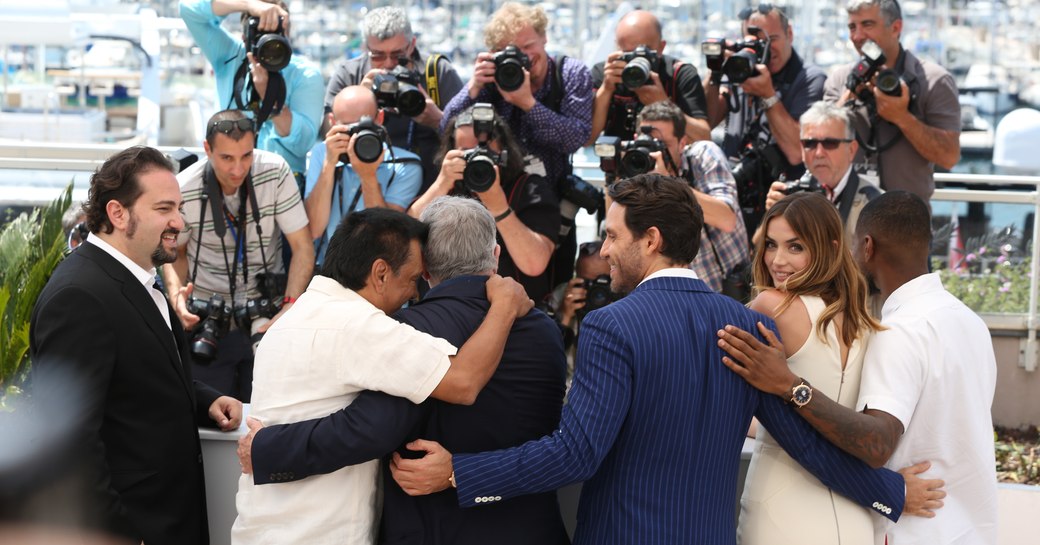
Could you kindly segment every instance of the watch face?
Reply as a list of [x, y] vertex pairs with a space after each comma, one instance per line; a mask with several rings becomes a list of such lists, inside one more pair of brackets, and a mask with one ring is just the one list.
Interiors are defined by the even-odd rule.
[[812, 388], [806, 384], [801, 384], [792, 390], [792, 401], [799, 407], [806, 405], [811, 400], [812, 394]]

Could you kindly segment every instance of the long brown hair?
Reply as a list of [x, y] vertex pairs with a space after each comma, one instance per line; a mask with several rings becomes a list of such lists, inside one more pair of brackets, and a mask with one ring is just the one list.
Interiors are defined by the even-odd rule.
[[766, 232], [770, 221], [778, 216], [785, 219], [809, 252], [811, 259], [807, 267], [788, 278], [785, 284], [784, 298], [775, 310], [776, 316], [784, 312], [798, 295], [815, 295], [824, 300], [826, 306], [816, 326], [817, 333], [823, 340], [827, 325], [839, 314], [845, 313], [840, 335], [843, 343], [848, 346], [858, 338], [863, 329], [881, 330], [882, 326], [867, 310], [867, 282], [853, 260], [841, 220], [833, 204], [817, 193], [802, 192], [789, 195], [772, 206], [762, 219], [763, 230], [755, 241], [755, 255], [753, 265], [753, 277], [758, 292], [775, 286], [764, 259]]

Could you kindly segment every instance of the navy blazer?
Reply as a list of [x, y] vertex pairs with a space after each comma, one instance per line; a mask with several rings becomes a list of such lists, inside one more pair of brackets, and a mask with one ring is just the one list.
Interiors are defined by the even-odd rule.
[[[518, 445], [552, 432], [557, 427], [563, 402], [566, 360], [559, 328], [543, 312], [533, 311], [513, 324], [499, 366], [472, 406], [453, 405], [431, 399], [420, 405], [378, 392], [364, 391], [346, 408], [325, 418], [265, 428], [255, 436], [252, 449], [255, 483], [293, 480], [381, 457], [417, 437], [436, 440], [452, 451], [490, 450]], [[423, 497], [408, 497], [385, 469], [381, 543], [468, 544], [562, 544], [569, 543], [554, 491], [521, 497], [482, 510], [460, 510], [454, 489]], [[486, 276], [466, 276], [443, 282], [429, 291], [421, 302], [394, 316], [403, 322], [461, 347], [481, 324], [490, 306], [485, 293]]]
[[735, 542], [734, 502], [741, 448], [752, 415], [757, 415], [788, 453], [830, 488], [896, 521], [904, 504], [903, 477], [889, 470], [874, 470], [828, 443], [778, 397], [760, 392], [723, 366], [715, 332], [727, 323], [755, 332], [757, 320], [773, 327], [772, 321], [709, 289], [702, 281], [689, 278], [661, 277], [645, 281], [624, 299], [587, 315], [582, 324], [575, 375], [559, 428], [552, 435], [506, 450], [452, 457], [461, 506], [484, 505], [585, 480], [579, 506], [575, 544], [662, 544], [693, 543], [730, 544]]

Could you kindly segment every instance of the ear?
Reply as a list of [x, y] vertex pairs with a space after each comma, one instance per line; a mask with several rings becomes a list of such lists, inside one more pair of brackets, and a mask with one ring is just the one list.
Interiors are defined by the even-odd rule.
[[855, 156], [857, 152], [859, 147], [858, 142], [854, 137], [852, 142], [850, 144], [850, 152], [853, 157]]
[[657, 51], [658, 55], [662, 55], [667, 43], [666, 40], [661, 39], [659, 47], [658, 45]]
[[893, 31], [897, 36], [901, 36], [901, 34], [903, 23], [903, 19], [898, 19], [892, 23], [891, 27]]
[[369, 283], [376, 293], [382, 294], [384, 291], [392, 271], [388, 264], [385, 260], [380, 258], [375, 260], [371, 267], [369, 277]]
[[501, 246], [496, 243], [493, 253], [495, 260], [496, 265], [495, 266], [495, 272], [497, 273], [499, 261], [500, 261], [501, 250]]
[[646, 232], [643, 238], [640, 242], [644, 245], [644, 249], [648, 255], [655, 253], [661, 253], [664, 245], [663, 237], [657, 226], [651, 226]]
[[208, 140], [204, 140], [203, 143], [203, 147], [207, 157], [211, 157], [212, 155], [212, 151], [210, 146]]
[[872, 236], [868, 235], [863, 235], [863, 238], [861, 242], [861, 248], [863, 256], [863, 261], [866, 263], [871, 262], [876, 252], [875, 242]]
[[105, 207], [107, 216], [114, 229], [118, 231], [124, 231], [129, 223], [130, 211], [116, 200], [112, 199], [107, 202]]
[[381, 108], [377, 110], [377, 113], [375, 117], [374, 122], [379, 125], [383, 125], [385, 113], [385, 111]]

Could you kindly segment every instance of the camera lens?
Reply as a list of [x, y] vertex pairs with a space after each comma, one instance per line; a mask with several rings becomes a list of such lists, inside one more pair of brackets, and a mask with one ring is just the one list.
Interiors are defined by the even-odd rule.
[[639, 149], [634, 149], [626, 153], [622, 157], [620, 163], [621, 176], [630, 177], [649, 172], [654, 168], [655, 162], [645, 150]]
[[367, 163], [375, 163], [383, 154], [383, 142], [379, 135], [373, 131], [369, 130], [361, 130], [355, 140], [354, 149], [355, 154], [360, 161]]
[[401, 114], [410, 117], [418, 116], [425, 110], [426, 104], [425, 97], [419, 89], [412, 85], [408, 84], [401, 84], [398, 90], [396, 100], [396, 107]]
[[747, 49], [744, 49], [736, 53], [724, 62], [723, 67], [723, 72], [731, 83], [742, 83], [757, 74], [756, 66], [757, 60], [755, 52]]
[[495, 78], [495, 82], [499, 88], [508, 92], [514, 91], [518, 89], [523, 85], [524, 79], [524, 72], [522, 63], [517, 58], [506, 58], [496, 65]]
[[269, 71], [279, 71], [285, 68], [289, 64], [292, 53], [291, 47], [288, 41], [284, 36], [277, 34], [264, 34], [257, 42], [254, 54], [257, 60], [263, 67]]
[[896, 72], [890, 69], [885, 69], [877, 73], [876, 86], [884, 93], [890, 96], [901, 96], [901, 78]]
[[637, 57], [626, 64], [625, 68], [622, 70], [621, 79], [624, 86], [629, 89], [632, 90], [647, 84], [650, 80], [651, 75], [651, 62], [645, 57]]
[[474, 192], [482, 192], [486, 191], [493, 185], [496, 174], [494, 168], [495, 164], [492, 158], [484, 154], [478, 153], [468, 158], [466, 166], [463, 173], [463, 183], [470, 190]]

